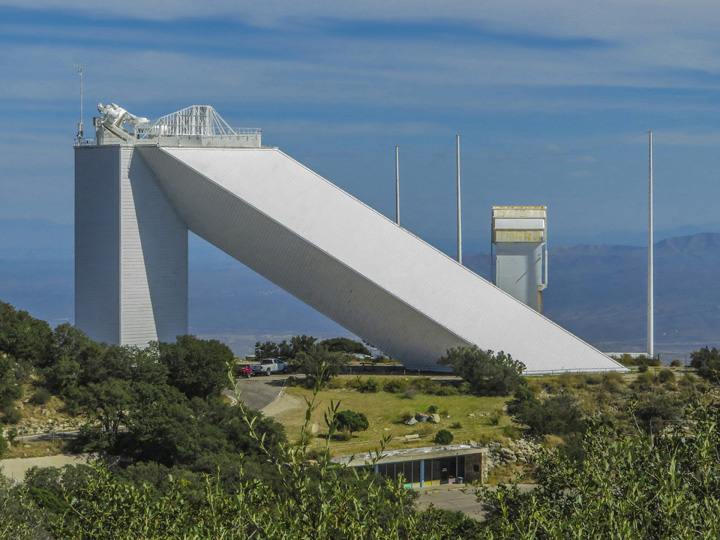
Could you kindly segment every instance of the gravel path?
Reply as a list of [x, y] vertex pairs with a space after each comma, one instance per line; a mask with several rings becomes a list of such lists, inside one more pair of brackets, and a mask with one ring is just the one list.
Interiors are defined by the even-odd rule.
[[75, 455], [61, 454], [51, 456], [31, 458], [16, 458], [0, 460], [0, 470], [3, 475], [18, 482], [23, 482], [26, 471], [34, 466], [43, 467], [62, 467], [69, 464], [85, 464], [92, 457], [88, 455]]

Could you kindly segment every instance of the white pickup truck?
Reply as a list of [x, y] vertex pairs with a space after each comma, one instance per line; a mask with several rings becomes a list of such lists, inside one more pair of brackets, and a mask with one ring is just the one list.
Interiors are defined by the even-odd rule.
[[288, 368], [287, 364], [279, 359], [273, 358], [266, 359], [263, 359], [258, 363], [248, 365], [252, 370], [254, 375], [261, 374], [269, 375], [272, 373], [282, 373], [286, 372]]

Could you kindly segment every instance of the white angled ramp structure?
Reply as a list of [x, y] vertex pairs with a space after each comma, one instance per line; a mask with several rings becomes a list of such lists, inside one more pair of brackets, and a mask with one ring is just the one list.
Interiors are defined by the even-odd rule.
[[[229, 133], [214, 132], [199, 116], [210, 114], [206, 106], [203, 113], [187, 109], [150, 125], [137, 127], [131, 139], [116, 142], [103, 131], [103, 144], [79, 144], [76, 151], [76, 200], [85, 205], [88, 196], [98, 196], [97, 178], [89, 178], [87, 171], [101, 169], [97, 159], [107, 160], [109, 201], [128, 183], [135, 199], [122, 198], [120, 216], [103, 216], [104, 221], [119, 221], [110, 231], [120, 230], [119, 270], [111, 264], [93, 266], [107, 274], [102, 283], [124, 282], [125, 267], [134, 272], [135, 294], [124, 303], [125, 289], [110, 292], [108, 323], [84, 305], [90, 293], [98, 290], [97, 278], [84, 268], [92, 265], [92, 242], [97, 242], [98, 228], [90, 235], [77, 227], [88, 225], [83, 216], [94, 211], [76, 207], [77, 292], [76, 321], [83, 330], [108, 336], [119, 326], [114, 342], [141, 345], [152, 339], [175, 339], [167, 334], [187, 332], [187, 246], [177, 238], [177, 225], [193, 232], [411, 369], [447, 370], [436, 362], [451, 347], [470, 345], [508, 353], [526, 364], [528, 373], [575, 371], [623, 371], [623, 367], [586, 343], [453, 260], [275, 148], [260, 146], [260, 132], [233, 130]], [[126, 333], [121, 320], [133, 320], [125, 311], [139, 309], [145, 319], [147, 335]], [[157, 211], [145, 217], [142, 209], [124, 211], [146, 194]], [[186, 320], [161, 321], [176, 304]], [[138, 278], [138, 253], [145, 253], [145, 276]], [[165, 267], [157, 261], [150, 244], [164, 250]], [[184, 269], [175, 274], [172, 268], [184, 257]], [[110, 154], [94, 154], [100, 147]], [[104, 119], [96, 120], [100, 130]]]

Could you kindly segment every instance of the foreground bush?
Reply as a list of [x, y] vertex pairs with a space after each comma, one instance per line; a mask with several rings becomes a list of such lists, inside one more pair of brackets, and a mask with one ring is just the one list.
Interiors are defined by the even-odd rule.
[[685, 429], [667, 430], [658, 435], [625, 436], [606, 427], [595, 427], [584, 439], [584, 462], [572, 462], [563, 452], [545, 453], [534, 476], [538, 479], [538, 489], [521, 494], [516, 487], [501, 487], [495, 492], [483, 492], [487, 514], [488, 538], [594, 538], [632, 540], [687, 538], [714, 539], [720, 537], [720, 522], [716, 516], [720, 501], [720, 466], [717, 460], [720, 444], [718, 429], [719, 410], [717, 405], [695, 405], [687, 411], [688, 422]]

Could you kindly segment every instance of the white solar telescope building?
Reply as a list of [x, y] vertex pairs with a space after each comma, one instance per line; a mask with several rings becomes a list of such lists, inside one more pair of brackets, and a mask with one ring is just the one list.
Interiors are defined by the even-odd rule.
[[542, 313], [542, 293], [546, 289], [548, 281], [547, 246], [547, 209], [543, 206], [492, 206], [492, 266], [493, 282], [500, 288], [527, 305]]
[[105, 115], [95, 119], [96, 139], [77, 139], [75, 151], [76, 185], [76, 324], [93, 339], [119, 344], [144, 346], [151, 340], [171, 341], [187, 331], [187, 233], [188, 229], [412, 369], [448, 370], [436, 362], [449, 348], [466, 345], [507, 352], [527, 365], [527, 373], [574, 371], [622, 371], [623, 367], [570, 333], [278, 150], [261, 145], [260, 129], [231, 129], [210, 106], [193, 106], [153, 122], [133, 116], [114, 104], [99, 109]]

